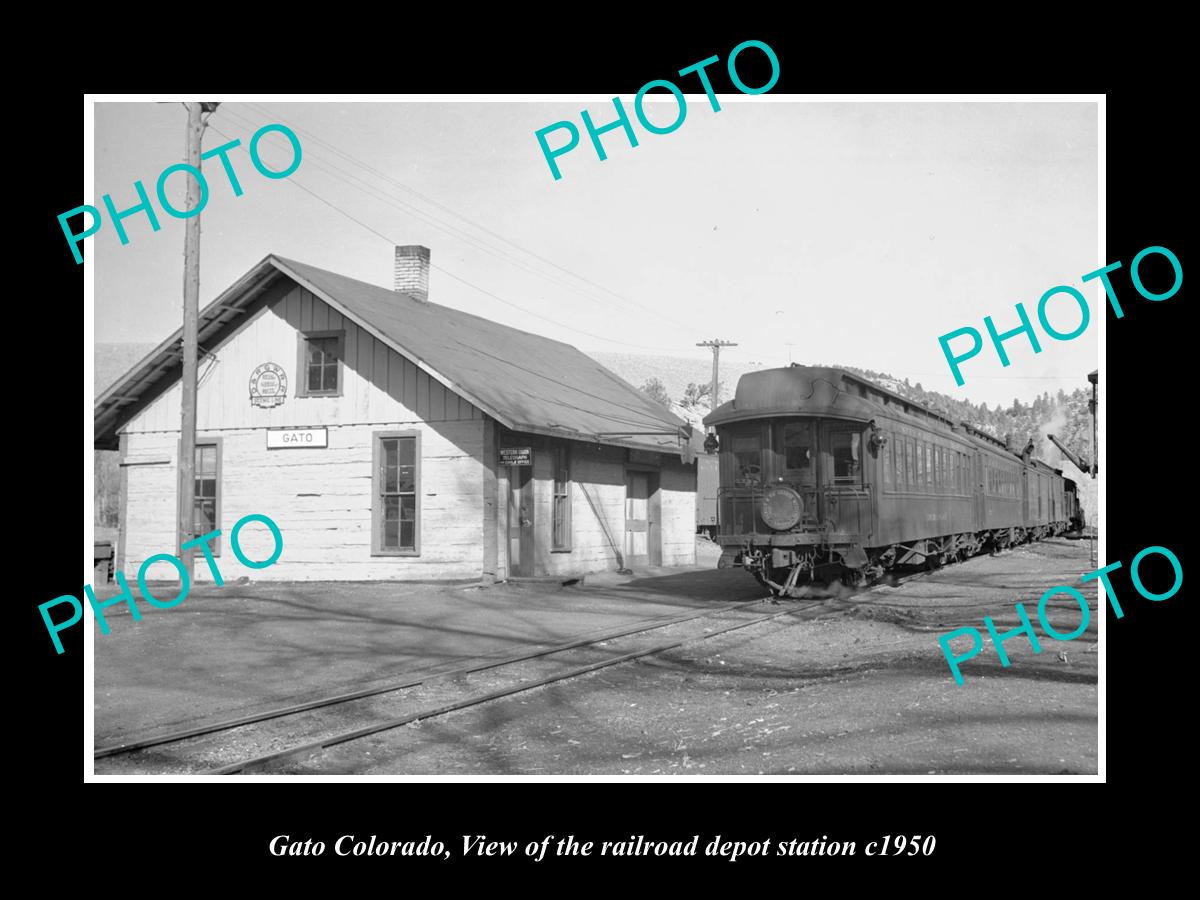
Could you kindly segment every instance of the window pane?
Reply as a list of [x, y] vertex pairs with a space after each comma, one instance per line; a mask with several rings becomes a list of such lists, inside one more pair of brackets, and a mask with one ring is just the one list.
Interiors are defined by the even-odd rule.
[[383, 540], [383, 548], [388, 549], [399, 549], [400, 545], [400, 522], [394, 521], [384, 521]]
[[761, 481], [761, 467], [760, 438], [756, 435], [743, 435], [734, 437], [731, 443], [734, 463], [735, 484], [741, 486], [757, 484]]
[[196, 445], [195, 450], [195, 475], [215, 475], [216, 469], [216, 449], [215, 445]]
[[416, 497], [413, 495], [408, 495], [397, 498], [400, 502], [400, 520], [408, 522], [415, 521], [416, 515]]
[[217, 529], [215, 507], [215, 500], [195, 500], [195, 510], [194, 525], [197, 534], [205, 534]]
[[812, 424], [807, 422], [785, 424], [783, 431], [783, 450], [785, 477], [791, 480], [798, 480], [802, 482], [813, 483], [815, 478], [812, 465]]
[[411, 465], [401, 465], [398, 470], [398, 482], [399, 486], [397, 489], [401, 492], [411, 492], [415, 490], [415, 467]]
[[399, 519], [400, 507], [400, 498], [396, 496], [388, 496], [383, 498], [383, 510], [385, 522]]
[[384, 494], [395, 493], [398, 489], [397, 445], [395, 440], [382, 440], [383, 450], [383, 465], [382, 469], [383, 481], [382, 490]]
[[307, 390], [311, 392], [318, 392], [322, 390], [322, 366], [310, 364], [307, 371]]
[[403, 438], [398, 440], [399, 464], [410, 466], [415, 465], [415, 450], [416, 438]]
[[205, 498], [214, 499], [216, 496], [216, 483], [215, 479], [209, 478], [196, 479], [195, 485], [195, 498]]
[[402, 521], [400, 524], [400, 547], [403, 549], [415, 549], [415, 542], [414, 538], [415, 532], [415, 522], [409, 521]]
[[860, 471], [859, 445], [860, 435], [856, 433], [846, 432], [831, 432], [830, 437], [830, 442], [833, 459], [835, 480], [842, 480], [849, 481], [857, 478]]
[[566, 514], [567, 506], [565, 497], [555, 497], [554, 502], [552, 537], [554, 548], [561, 548], [566, 546]]

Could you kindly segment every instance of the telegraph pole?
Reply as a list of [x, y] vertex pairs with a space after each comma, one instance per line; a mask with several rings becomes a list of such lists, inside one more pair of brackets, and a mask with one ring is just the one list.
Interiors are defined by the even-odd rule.
[[709, 341], [697, 342], [696, 347], [711, 347], [713, 354], [713, 370], [710, 395], [712, 408], [714, 411], [719, 404], [719, 354], [722, 346], [738, 346], [737, 344], [719, 339]]
[[[194, 176], [188, 179], [186, 211], [196, 211], [186, 219], [184, 259], [185, 263], [183, 293], [181, 437], [179, 464], [177, 550], [190, 582], [194, 573], [194, 550], [182, 547], [195, 536], [195, 455], [196, 433], [200, 217], [201, 187], [199, 179]], [[183, 104], [188, 112], [186, 139], [187, 164], [199, 172], [201, 168], [201, 149], [206, 120], [201, 114], [215, 111], [217, 103], [190, 102]]]
[[[1097, 479], [1098, 469], [1097, 397], [1098, 375], [1098, 369], [1087, 375], [1092, 387], [1092, 398], [1089, 404], [1090, 410], [1093, 420], [1093, 425], [1091, 463], [1091, 475], [1093, 479]], [[1096, 516], [1097, 520], [1094, 524], [1093, 534], [1089, 536], [1089, 544], [1091, 552], [1091, 560], [1093, 565], [1098, 564], [1097, 560], [1096, 535], [1099, 525], [1099, 511], [1097, 503]]]

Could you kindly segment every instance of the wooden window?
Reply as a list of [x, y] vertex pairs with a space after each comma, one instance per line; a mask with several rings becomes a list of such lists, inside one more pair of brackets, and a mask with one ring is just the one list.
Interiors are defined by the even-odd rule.
[[[193, 528], [194, 536], [198, 537], [220, 528], [220, 468], [221, 448], [219, 439], [207, 441], [197, 441], [195, 448], [195, 457], [194, 480], [195, 486]], [[214, 555], [220, 555], [220, 537], [208, 543]]]
[[373, 472], [372, 555], [400, 555], [415, 556], [420, 554], [420, 433], [412, 431], [400, 432], [376, 432], [374, 436]]
[[554, 470], [552, 524], [552, 551], [570, 551], [572, 547], [571, 506], [571, 486], [569, 470], [569, 448], [565, 445], [554, 447]]
[[343, 364], [345, 341], [345, 331], [325, 331], [299, 334], [299, 355], [297, 369], [297, 397], [332, 396], [341, 396], [343, 387]]
[[883, 486], [885, 491], [889, 491], [893, 489], [894, 477], [894, 464], [893, 459], [894, 445], [895, 441], [889, 441], [884, 450], [882, 462], [883, 476]]

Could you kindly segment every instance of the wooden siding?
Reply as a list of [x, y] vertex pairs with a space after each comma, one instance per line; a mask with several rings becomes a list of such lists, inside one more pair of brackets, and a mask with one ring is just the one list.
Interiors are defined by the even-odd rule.
[[[220, 556], [220, 570], [227, 581], [245, 574], [254, 580], [478, 579], [484, 571], [485, 528], [479, 509], [485, 484], [484, 414], [408, 360], [303, 289], [289, 282], [271, 291], [210, 350], [217, 359], [202, 360], [197, 414], [199, 439], [223, 438], [220, 517], [224, 542], [237, 519], [256, 512], [277, 522], [285, 544], [279, 562], [261, 571], [245, 567], [228, 551]], [[175, 515], [180, 389], [177, 383], [139, 411], [121, 431], [126, 457], [169, 460], [168, 464], [123, 467], [126, 486], [122, 526], [125, 572], [132, 580], [144, 560], [155, 553], [175, 553]], [[380, 557], [371, 554], [373, 432], [415, 429], [421, 431], [420, 556]], [[345, 356], [340, 397], [298, 397], [297, 335], [302, 332], [345, 330]], [[255, 368], [266, 361], [283, 367], [288, 381], [285, 403], [269, 410], [249, 404], [249, 380]], [[287, 426], [328, 427], [328, 448], [266, 450], [266, 429]], [[253, 524], [245, 529], [242, 542], [251, 560], [269, 557], [272, 542], [265, 528]], [[212, 581], [207, 565], [197, 556], [197, 581]], [[147, 573], [152, 578], [169, 576], [165, 568]]]
[[[226, 581], [245, 575], [254, 580], [472, 579], [481, 577], [484, 566], [484, 526], [479, 512], [484, 475], [482, 420], [434, 424], [409, 421], [329, 428], [329, 448], [265, 450], [265, 432], [258, 428], [223, 432], [221, 523], [223, 542], [237, 520], [251, 513], [265, 514], [278, 524], [285, 547], [277, 563], [260, 571], [241, 565], [230, 551], [222, 553], [218, 566]], [[380, 557], [371, 554], [372, 489], [372, 433], [381, 429], [421, 430], [421, 491], [420, 556]], [[129, 435], [131, 451], [170, 453], [171, 465], [129, 467], [124, 572], [132, 580], [144, 560], [155, 553], [174, 553], [175, 493], [177, 438], [170, 434]], [[239, 541], [249, 559], [266, 559], [273, 548], [267, 528], [256, 524], [245, 527]], [[197, 581], [212, 581], [206, 562], [197, 556]], [[149, 578], [168, 576], [165, 565], [160, 573], [151, 570]]]
[[[553, 458], [548, 450], [534, 449], [534, 500], [538, 574], [567, 575], [618, 569], [618, 552], [625, 554], [625, 451], [570, 442], [572, 550], [551, 553], [553, 478]], [[695, 561], [695, 506], [696, 466], [684, 466], [678, 459], [664, 454], [659, 472], [662, 516], [662, 566], [694, 565]], [[604, 519], [604, 525], [598, 520], [597, 511]]]
[[[442, 385], [407, 359], [297, 285], [289, 282], [272, 290], [214, 347], [204, 347], [217, 358], [201, 358], [196, 427], [201, 430], [385, 423], [421, 420], [429, 422], [483, 420], [482, 411]], [[345, 330], [344, 384], [338, 397], [298, 397], [297, 334], [301, 332]], [[122, 433], [179, 432], [181, 387], [176, 383], [131, 418]], [[257, 365], [273, 361], [284, 369], [288, 383], [284, 404], [268, 409], [250, 405], [249, 381]]]

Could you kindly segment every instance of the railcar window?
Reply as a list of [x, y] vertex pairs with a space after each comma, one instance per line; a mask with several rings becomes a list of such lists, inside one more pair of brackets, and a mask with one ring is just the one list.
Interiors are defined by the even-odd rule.
[[732, 441], [732, 450], [734, 466], [735, 486], [746, 486], [760, 484], [762, 479], [760, 438], [756, 435], [748, 436], [735, 436]]
[[853, 482], [859, 479], [861, 472], [860, 441], [861, 435], [855, 432], [831, 432], [830, 437], [831, 450], [834, 466], [834, 481], [846, 483]]
[[906, 489], [910, 491], [914, 489], [916, 483], [915, 474], [915, 442], [910, 438], [905, 439], [905, 481]]
[[885, 490], [891, 490], [894, 486], [894, 464], [893, 460], [894, 446], [894, 441], [890, 441], [885, 447], [883, 454], [882, 464], [884, 484]]
[[813, 427], [811, 422], [787, 423], [783, 429], [784, 478], [788, 480], [796, 480], [811, 484], [816, 482], [812, 464], [813, 448]]

